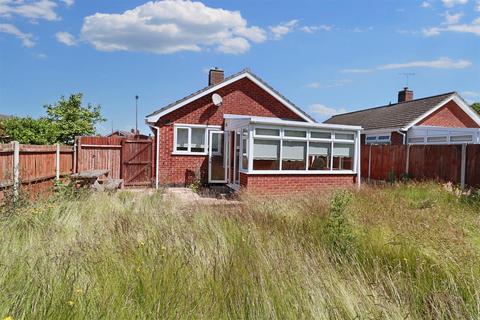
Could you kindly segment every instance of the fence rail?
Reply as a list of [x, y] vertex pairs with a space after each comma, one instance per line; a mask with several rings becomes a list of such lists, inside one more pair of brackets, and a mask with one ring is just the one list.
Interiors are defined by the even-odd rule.
[[404, 176], [417, 180], [429, 180], [448, 181], [463, 186], [480, 187], [480, 145], [474, 144], [462, 145], [363, 145], [361, 149], [361, 176], [368, 181], [373, 180], [386, 180], [400, 179]]
[[2, 199], [5, 189], [12, 188], [15, 196], [17, 195], [21, 186], [25, 186], [29, 191], [38, 192], [44, 190], [51, 185], [54, 180], [66, 175], [71, 174], [73, 170], [73, 157], [74, 151], [73, 147], [57, 145], [46, 146], [40, 145], [22, 145], [17, 142], [13, 142], [10, 144], [0, 144], [0, 197]]

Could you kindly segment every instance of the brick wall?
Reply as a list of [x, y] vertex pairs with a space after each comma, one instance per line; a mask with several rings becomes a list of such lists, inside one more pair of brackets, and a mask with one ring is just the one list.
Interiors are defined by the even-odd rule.
[[219, 107], [213, 105], [209, 94], [160, 118], [156, 125], [160, 127], [160, 153], [159, 176], [160, 183], [164, 185], [184, 185], [189, 183], [195, 173], [200, 171], [203, 182], [207, 182], [208, 174], [208, 156], [202, 155], [172, 155], [173, 149], [173, 127], [175, 123], [187, 124], [224, 125], [223, 114], [236, 114], [258, 116], [275, 117], [299, 121], [304, 120], [254, 83], [248, 79], [244, 78], [220, 89], [216, 92], [223, 97], [223, 105]]
[[469, 128], [480, 128], [454, 101], [450, 101], [444, 106], [429, 116], [417, 125], [430, 126], [452, 127]]
[[298, 175], [293, 174], [283, 175], [272, 175], [250, 174], [240, 173], [240, 184], [242, 188], [246, 189], [249, 193], [253, 193], [257, 195], [285, 195], [309, 191], [325, 189], [347, 188], [354, 186], [356, 179], [356, 175], [308, 175], [304, 174]]

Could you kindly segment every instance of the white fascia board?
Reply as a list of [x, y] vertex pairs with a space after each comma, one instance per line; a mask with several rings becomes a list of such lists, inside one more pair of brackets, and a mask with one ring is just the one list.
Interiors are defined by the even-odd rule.
[[146, 118], [146, 123], [156, 123], [161, 117], [178, 109], [204, 96], [214, 92], [232, 83], [244, 78], [248, 78], [249, 79], [275, 98], [285, 106], [305, 120], [310, 123], [316, 123], [300, 111], [294, 106], [269, 88], [255, 77], [251, 75], [248, 71], [246, 71], [230, 79], [212, 87], [209, 89], [204, 91], [169, 108], [159, 113]]
[[353, 131], [357, 131], [363, 129], [359, 126], [343, 125], [334, 124], [316, 123], [308, 123], [297, 121], [291, 121], [279, 119], [272, 118], [272, 119], [259, 118], [255, 117], [251, 117], [250, 123], [256, 124], [273, 125], [273, 126], [300, 127], [316, 129], [343, 130]]
[[467, 115], [479, 125], [480, 125], [480, 119], [479, 115], [466, 104], [464, 100], [455, 93], [439, 103], [439, 104], [410, 123], [401, 130], [406, 131], [432, 114], [444, 106], [448, 103], [453, 100]]

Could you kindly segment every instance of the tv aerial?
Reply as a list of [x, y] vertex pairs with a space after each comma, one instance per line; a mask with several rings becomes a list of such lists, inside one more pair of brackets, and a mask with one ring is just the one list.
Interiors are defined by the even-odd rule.
[[416, 75], [417, 74], [412, 72], [408, 73], [406, 72], [407, 73], [402, 73], [398, 74], [405, 77], [405, 87], [409, 88], [409, 83], [410, 77], [412, 77]]

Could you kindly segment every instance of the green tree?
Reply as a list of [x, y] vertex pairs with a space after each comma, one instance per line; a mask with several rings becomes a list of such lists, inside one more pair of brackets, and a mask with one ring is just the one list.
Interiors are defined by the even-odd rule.
[[38, 119], [34, 119], [30, 117], [22, 118], [16, 117], [6, 118], [1, 121], [0, 132], [3, 126], [3, 135], [9, 139], [18, 141], [23, 144], [52, 144], [56, 143], [69, 144], [73, 144], [75, 136], [84, 135], [91, 135], [96, 134], [95, 125], [100, 122], [105, 121], [101, 114], [101, 107], [92, 105], [82, 106], [82, 93], [72, 94], [67, 100], [62, 96], [59, 101], [52, 105], [44, 105], [47, 115]]
[[75, 136], [84, 135], [92, 135], [96, 133], [95, 126], [98, 123], [105, 121], [101, 114], [101, 108], [99, 105], [93, 107], [90, 103], [86, 106], [82, 106], [82, 93], [72, 94], [67, 100], [62, 96], [56, 104], [52, 105], [46, 105], [47, 119], [54, 125], [57, 132], [56, 142], [67, 144], [73, 144]]
[[471, 106], [473, 110], [474, 109], [479, 115], [480, 113], [480, 103], [478, 102], [477, 103], [473, 103]]
[[54, 127], [48, 119], [44, 118], [34, 119], [30, 117], [23, 118], [14, 117], [3, 119], [2, 124], [4, 128], [5, 135], [11, 140], [18, 141], [23, 144], [52, 144], [56, 142], [56, 137], [57, 133]]

